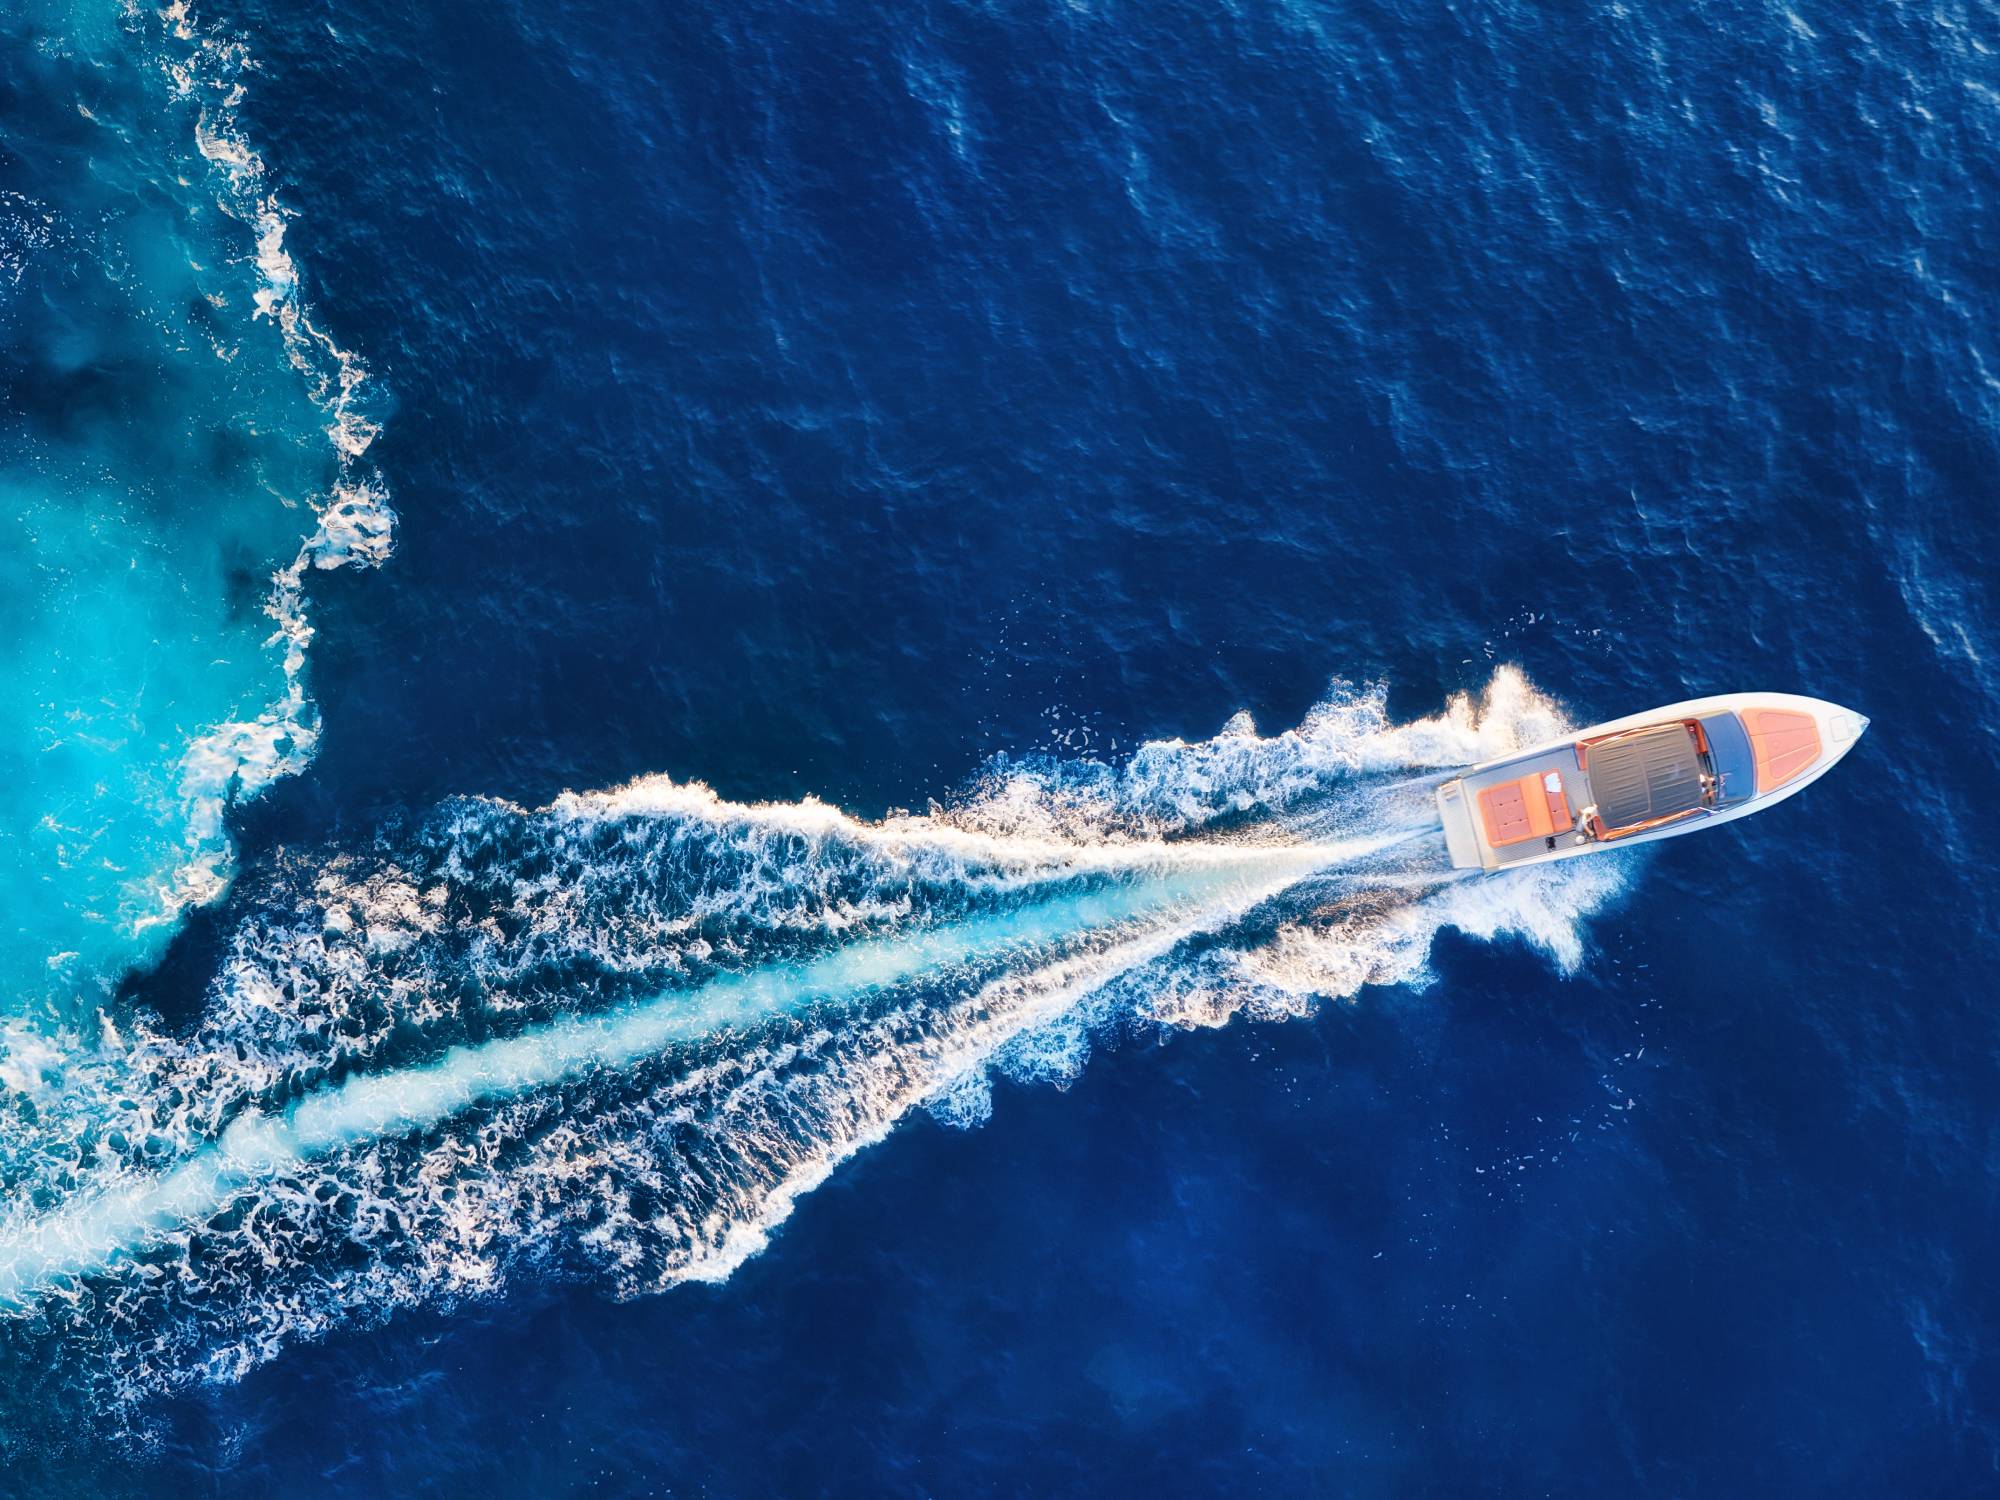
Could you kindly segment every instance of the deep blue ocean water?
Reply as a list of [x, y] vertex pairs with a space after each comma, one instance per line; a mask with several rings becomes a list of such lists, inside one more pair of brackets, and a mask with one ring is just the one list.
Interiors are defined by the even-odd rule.
[[[0, 882], [10, 897], [0, 1055], [0, 1263], [37, 1222], [193, 1166], [191, 1207], [120, 1227], [117, 1251], [0, 1306], [0, 1495], [1981, 1494], [2000, 1491], [2000, 1022], [1995, 1022], [2000, 520], [2000, 11], [1988, 6], [819, 5], [475, 7], [219, 0], [190, 14], [40, 0], [0, 24], [0, 339], [4, 339]], [[1752, 687], [1816, 694], [1873, 718], [1849, 761], [1796, 800], [1744, 824], [1535, 875], [1443, 883], [1419, 825], [1435, 777], [1542, 726]], [[559, 1054], [568, 1022], [637, 1008], [685, 1028], [658, 1057], [607, 1059], [384, 1126], [356, 1105], [263, 1176], [212, 1168], [227, 1126], [516, 1044]], [[801, 980], [828, 956], [924, 934], [1012, 934], [886, 986]], [[1344, 853], [1302, 882], [1192, 874], [1274, 832]], [[756, 1018], [712, 998], [743, 973], [777, 977]], [[310, 644], [287, 666], [283, 587], [289, 566]], [[1081, 930], [1106, 882], [1129, 904], [1106, 937]]]

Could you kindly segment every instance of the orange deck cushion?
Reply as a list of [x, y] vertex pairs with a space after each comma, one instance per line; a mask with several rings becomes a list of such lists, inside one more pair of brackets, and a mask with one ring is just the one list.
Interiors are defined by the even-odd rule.
[[1774, 790], [1816, 764], [1820, 758], [1821, 744], [1817, 724], [1810, 714], [1795, 711], [1768, 709], [1744, 709], [1739, 714], [1752, 743], [1755, 758], [1757, 791], [1760, 795]]
[[1534, 773], [1481, 791], [1478, 800], [1488, 843], [1496, 847], [1569, 830], [1573, 821], [1559, 772]]

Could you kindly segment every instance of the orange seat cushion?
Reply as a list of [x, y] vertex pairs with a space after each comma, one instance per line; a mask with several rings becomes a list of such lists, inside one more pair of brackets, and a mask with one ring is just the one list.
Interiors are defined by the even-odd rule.
[[1755, 758], [1757, 792], [1761, 794], [1775, 790], [1817, 763], [1822, 751], [1817, 723], [1810, 714], [1786, 710], [1764, 709], [1744, 709], [1739, 714], [1752, 744]]
[[1488, 788], [1479, 794], [1478, 801], [1488, 843], [1496, 847], [1569, 830], [1573, 822], [1559, 772], [1534, 773]]
[[1532, 836], [1528, 813], [1527, 800], [1518, 781], [1511, 781], [1487, 789], [1479, 794], [1478, 800], [1488, 842], [1496, 847], [1520, 841]]

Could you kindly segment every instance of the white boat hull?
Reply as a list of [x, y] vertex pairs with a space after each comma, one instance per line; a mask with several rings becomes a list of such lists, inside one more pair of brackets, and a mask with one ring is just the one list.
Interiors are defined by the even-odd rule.
[[[1596, 725], [1471, 767], [1439, 788], [1436, 803], [1455, 867], [1495, 870], [1571, 858], [1687, 834], [1764, 810], [1799, 793], [1826, 773], [1858, 743], [1870, 720], [1829, 701], [1794, 694], [1738, 692], [1688, 700]], [[1736, 800], [1685, 810], [1657, 827], [1589, 832], [1592, 805], [1571, 806], [1571, 826], [1539, 818], [1533, 833], [1508, 839], [1481, 798], [1501, 794], [1513, 780], [1534, 789], [1531, 778], [1554, 771], [1563, 790], [1548, 792], [1550, 806], [1588, 794], [1588, 747], [1591, 742], [1676, 723], [1710, 723], [1731, 715], [1738, 724], [1782, 724], [1790, 730], [1786, 765], [1798, 764], [1777, 783]], [[1811, 761], [1802, 763], [1806, 738], [1800, 716], [1810, 720], [1818, 741]], [[1759, 783], [1765, 777], [1764, 739], [1755, 739], [1753, 753]]]

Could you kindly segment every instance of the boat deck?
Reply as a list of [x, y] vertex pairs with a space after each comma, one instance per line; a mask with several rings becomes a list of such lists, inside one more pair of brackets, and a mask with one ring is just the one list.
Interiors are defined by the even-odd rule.
[[[1500, 866], [1546, 853], [1552, 848], [1588, 842], [1581, 829], [1580, 816], [1594, 801], [1589, 779], [1572, 746], [1567, 744], [1482, 769], [1462, 777], [1463, 795], [1475, 826], [1479, 827]], [[1507, 792], [1509, 784], [1521, 786], [1520, 804], [1528, 822], [1525, 832], [1513, 817], [1516, 799]], [[1534, 797], [1538, 791], [1545, 800], [1545, 816], [1536, 816]], [[1549, 791], [1544, 781], [1553, 772], [1560, 780], [1560, 791]], [[1496, 834], [1524, 834], [1501, 843]], [[1558, 798], [1566, 812], [1556, 811]], [[1488, 792], [1496, 793], [1492, 799], [1482, 798]]]

